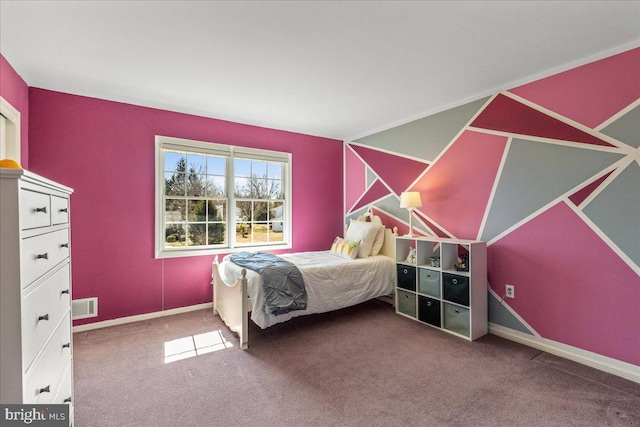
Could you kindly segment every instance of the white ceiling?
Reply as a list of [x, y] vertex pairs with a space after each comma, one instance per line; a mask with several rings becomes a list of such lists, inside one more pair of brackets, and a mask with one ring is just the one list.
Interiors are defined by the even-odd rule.
[[640, 45], [640, 1], [567, 1], [375, 2], [301, 1], [297, 2], [117, 1], [1, 1], [0, 6], [0, 51], [30, 86], [339, 139], [355, 138]]

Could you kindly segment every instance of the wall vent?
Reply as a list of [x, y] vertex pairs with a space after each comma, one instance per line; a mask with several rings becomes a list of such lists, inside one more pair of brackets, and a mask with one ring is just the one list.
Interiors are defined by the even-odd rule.
[[78, 299], [72, 301], [72, 319], [74, 320], [87, 318], [94, 317], [98, 317], [97, 296], [92, 298]]

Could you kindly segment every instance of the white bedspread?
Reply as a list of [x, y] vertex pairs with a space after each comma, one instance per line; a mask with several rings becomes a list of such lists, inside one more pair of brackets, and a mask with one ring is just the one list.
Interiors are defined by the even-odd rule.
[[[304, 279], [308, 298], [307, 309], [295, 311], [276, 316], [266, 313], [264, 309], [264, 297], [259, 274], [247, 269], [247, 278], [252, 311], [251, 319], [263, 329], [301, 315], [327, 312], [354, 305], [382, 295], [393, 293], [395, 276], [395, 263], [391, 258], [381, 255], [355, 260], [344, 258], [329, 251], [319, 251], [278, 255], [295, 264], [300, 270]], [[241, 274], [241, 268], [231, 262], [226, 257], [219, 267], [220, 277], [227, 283], [232, 284]]]

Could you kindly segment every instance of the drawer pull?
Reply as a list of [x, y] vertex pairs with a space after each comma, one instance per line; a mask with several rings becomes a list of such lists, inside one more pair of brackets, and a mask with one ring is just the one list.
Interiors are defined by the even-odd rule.
[[70, 293], [69, 289], [66, 289], [61, 291], [61, 295], [66, 294], [68, 295]]
[[406, 274], [408, 273], [408, 271], [405, 267], [405, 269], [403, 269], [403, 273]]
[[40, 254], [36, 255], [36, 259], [48, 259], [48, 253], [43, 253], [45, 254]]
[[429, 301], [427, 303], [428, 308], [429, 307], [433, 304]]
[[37, 208], [36, 207], [35, 212], [47, 213], [47, 208], [46, 206], [41, 208]]
[[62, 348], [70, 348], [70, 342], [68, 343], [66, 343], [62, 345]]
[[68, 208], [61, 208], [60, 207], [59, 212], [68, 213]]
[[458, 280], [454, 278], [453, 280], [452, 278], [452, 282], [454, 285], [458, 283]]
[[73, 400], [71, 399], [73, 398], [69, 397], [65, 399], [64, 399], [63, 403], [69, 403]]
[[63, 248], [67, 248], [69, 247], [69, 243], [64, 243], [59, 245], [61, 246], [59, 247]]
[[38, 390], [38, 394], [45, 393], [45, 392], [49, 393], [50, 391], [50, 385], [47, 386]]
[[39, 321], [44, 320], [48, 321], [49, 320], [49, 316], [48, 314], [44, 314], [46, 315], [39, 316], [37, 320]]

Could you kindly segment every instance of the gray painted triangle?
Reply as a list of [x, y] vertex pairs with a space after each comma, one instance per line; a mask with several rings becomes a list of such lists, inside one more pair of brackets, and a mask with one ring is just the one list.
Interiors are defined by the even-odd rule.
[[638, 106], [633, 109], [616, 120], [601, 130], [601, 132], [635, 148], [640, 148], [640, 106]]
[[471, 119], [484, 105], [488, 99], [487, 97], [482, 99], [410, 122], [354, 141], [363, 145], [391, 150], [395, 153], [403, 154], [412, 157], [429, 161], [433, 161]]
[[367, 187], [370, 187], [377, 178], [377, 177], [369, 167], [367, 167], [366, 170], [366, 183]]
[[624, 156], [620, 154], [576, 147], [537, 142], [520, 139], [513, 139], [503, 168], [482, 235], [481, 240], [489, 241], [531, 214], [595, 175]]
[[633, 262], [640, 266], [640, 167], [637, 162], [632, 162], [582, 210]]
[[488, 298], [488, 314], [489, 322], [515, 330], [525, 333], [533, 335], [533, 333], [519, 320], [496, 298], [493, 294], [489, 293]]

